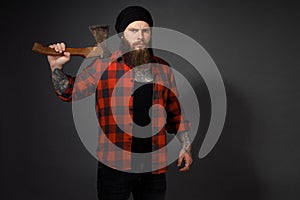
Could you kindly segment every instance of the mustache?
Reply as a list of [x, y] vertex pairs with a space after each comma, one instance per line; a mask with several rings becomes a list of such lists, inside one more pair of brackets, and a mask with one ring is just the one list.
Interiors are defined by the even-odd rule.
[[142, 41], [138, 41], [136, 42], [135, 42], [132, 44], [133, 46], [138, 45], [145, 45], [146, 47], [146, 43]]

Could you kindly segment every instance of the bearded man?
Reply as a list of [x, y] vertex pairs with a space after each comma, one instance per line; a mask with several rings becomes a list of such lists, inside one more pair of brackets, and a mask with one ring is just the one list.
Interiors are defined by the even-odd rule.
[[[97, 186], [98, 198], [102, 200], [126, 200], [132, 195], [135, 200], [164, 200], [166, 191], [167, 154], [164, 148], [167, 144], [166, 133], [175, 134], [181, 143], [177, 165], [185, 164], [178, 170], [182, 172], [187, 171], [192, 163], [191, 146], [189, 138], [190, 122], [186, 120], [180, 107], [174, 75], [170, 66], [162, 59], [154, 55], [151, 45], [151, 27], [153, 27], [153, 20], [149, 11], [142, 6], [129, 6], [122, 10], [116, 19], [115, 28], [121, 39], [120, 49], [112, 54], [108, 63], [97, 58], [75, 77], [64, 73], [63, 67], [70, 59], [70, 53], [65, 51], [66, 47], [65, 43], [57, 43], [49, 46], [64, 55], [60, 56], [48, 56], [48, 60], [52, 74], [52, 80], [56, 94], [62, 100], [68, 102], [83, 98], [92, 94], [96, 93], [96, 111], [100, 130], [98, 141], [97, 155], [99, 160]], [[158, 110], [150, 112], [150, 108], [157, 103], [164, 108], [165, 112]], [[136, 159], [132, 153], [151, 155]], [[129, 112], [130, 118], [125, 114]], [[116, 87], [118, 92], [114, 94]]]

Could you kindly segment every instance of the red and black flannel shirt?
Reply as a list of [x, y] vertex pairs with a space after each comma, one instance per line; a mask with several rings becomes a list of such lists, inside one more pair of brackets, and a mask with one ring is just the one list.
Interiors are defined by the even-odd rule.
[[[128, 134], [132, 129], [132, 109], [133, 103], [132, 98], [134, 79], [134, 74], [130, 67], [125, 64], [123, 60], [120, 52], [115, 52], [107, 62], [97, 58], [77, 75], [76, 78], [68, 75], [69, 81], [69, 86], [63, 94], [56, 93], [61, 100], [69, 102], [73, 100], [84, 98], [96, 92], [96, 112], [98, 117], [99, 129], [98, 139], [97, 158], [115, 169], [122, 165], [122, 170], [131, 170], [131, 153], [132, 135]], [[152, 105], [159, 104], [165, 109], [152, 109], [152, 129], [158, 132], [152, 136], [152, 165], [156, 170], [151, 173], [163, 173], [167, 171], [167, 155], [166, 148], [161, 148], [167, 145], [166, 132], [175, 134], [178, 132], [190, 130], [190, 122], [185, 120], [177, 98], [178, 94], [173, 72], [166, 62], [156, 56], [152, 56], [156, 63], [151, 63], [151, 68], [154, 79], [153, 92]], [[120, 149], [116, 148], [117, 145]]]

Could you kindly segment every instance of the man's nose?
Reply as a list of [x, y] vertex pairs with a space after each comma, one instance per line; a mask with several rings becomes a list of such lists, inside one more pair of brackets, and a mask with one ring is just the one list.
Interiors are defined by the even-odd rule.
[[136, 39], [143, 40], [144, 36], [143, 32], [141, 31], [143, 30], [139, 30], [137, 33], [137, 37], [139, 37]]

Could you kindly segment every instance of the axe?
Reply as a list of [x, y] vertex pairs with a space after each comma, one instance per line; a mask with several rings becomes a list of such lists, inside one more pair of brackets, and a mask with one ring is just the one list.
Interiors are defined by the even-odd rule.
[[[91, 32], [95, 38], [96, 42], [95, 46], [91, 47], [77, 48], [66, 48], [66, 50], [64, 51], [70, 52], [71, 57], [72, 56], [80, 56], [84, 58], [95, 57], [105, 58], [111, 56], [111, 52], [108, 48], [106, 40], [108, 36], [109, 26], [107, 25], [92, 25], [88, 27]], [[56, 56], [60, 56], [64, 54], [62, 53], [56, 52], [55, 50], [49, 47], [44, 46], [38, 42], [34, 42], [32, 49], [34, 52], [46, 55]]]

